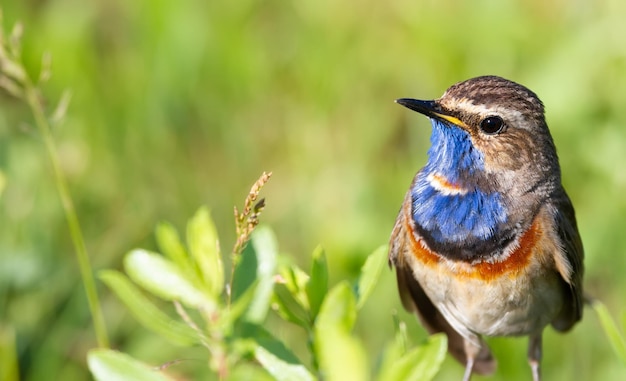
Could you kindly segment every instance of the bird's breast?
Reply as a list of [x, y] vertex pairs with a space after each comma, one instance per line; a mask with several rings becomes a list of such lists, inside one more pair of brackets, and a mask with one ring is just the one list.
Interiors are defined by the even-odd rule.
[[[528, 266], [534, 253], [538, 251], [537, 247], [543, 232], [538, 221], [535, 221], [517, 240], [511, 243], [509, 248], [497, 255], [490, 257], [486, 256], [479, 260], [470, 261], [456, 260], [451, 260], [444, 256], [433, 252], [427, 245], [422, 238], [415, 234], [410, 234], [411, 252], [415, 259], [424, 266], [435, 268], [439, 271], [447, 272], [452, 276], [457, 276], [467, 278], [473, 278], [488, 281], [503, 276], [515, 277]], [[405, 226], [407, 232], [415, 232], [412, 222], [408, 219], [404, 222], [409, 226]]]
[[502, 335], [522, 335], [541, 329], [553, 319], [561, 308], [563, 297], [559, 283], [559, 275], [555, 270], [553, 257], [554, 245], [550, 245], [550, 239], [546, 229], [551, 227], [546, 222], [544, 214], [540, 214], [524, 232], [518, 235], [500, 254], [471, 261], [455, 260], [431, 250], [421, 237], [416, 233], [411, 219], [405, 218], [405, 228], [409, 236], [408, 249], [406, 253], [411, 258], [405, 258], [412, 270], [414, 275], [428, 296], [455, 329], [468, 338], [473, 333], [497, 336]]

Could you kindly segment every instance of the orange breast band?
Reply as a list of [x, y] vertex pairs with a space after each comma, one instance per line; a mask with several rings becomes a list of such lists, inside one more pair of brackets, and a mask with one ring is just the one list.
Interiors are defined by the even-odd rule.
[[514, 277], [520, 273], [530, 262], [531, 257], [541, 237], [542, 233], [538, 219], [534, 222], [518, 241], [518, 246], [502, 261], [472, 263], [461, 261], [453, 261], [435, 253], [428, 249], [421, 238], [417, 238], [412, 234], [413, 230], [409, 220], [405, 219], [406, 229], [411, 239], [411, 250], [414, 257], [426, 266], [432, 267], [436, 267], [438, 271], [447, 271], [456, 276], [460, 276], [488, 281], [504, 275]]

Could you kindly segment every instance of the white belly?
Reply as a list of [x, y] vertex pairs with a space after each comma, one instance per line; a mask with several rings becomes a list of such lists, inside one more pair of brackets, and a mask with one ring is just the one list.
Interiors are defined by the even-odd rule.
[[523, 273], [515, 276], [504, 275], [496, 279], [486, 280], [467, 277], [453, 277], [450, 272], [438, 271], [420, 266], [413, 266], [414, 274], [428, 296], [454, 328], [465, 337], [471, 337], [477, 334], [491, 336], [506, 336], [523, 335], [540, 331], [552, 321], [561, 309], [563, 301], [562, 289], [559, 283], [559, 275], [550, 268], [543, 268], [537, 264], [528, 267]]

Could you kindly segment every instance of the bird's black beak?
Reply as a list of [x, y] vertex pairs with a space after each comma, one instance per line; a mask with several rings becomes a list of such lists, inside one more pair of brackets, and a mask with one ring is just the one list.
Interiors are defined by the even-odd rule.
[[408, 98], [399, 98], [395, 102], [412, 110], [432, 118], [461, 127], [465, 127], [466, 126], [464, 122], [457, 118], [444, 112], [436, 101], [432, 100], [420, 100]]

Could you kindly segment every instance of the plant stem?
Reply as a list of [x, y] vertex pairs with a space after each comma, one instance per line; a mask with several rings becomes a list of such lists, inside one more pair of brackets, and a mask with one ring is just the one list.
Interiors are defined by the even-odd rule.
[[38, 129], [44, 140], [52, 167], [56, 185], [75, 250], [93, 321], [97, 341], [100, 348], [109, 348], [109, 342], [105, 323], [99, 301], [96, 287], [88, 254], [76, 212], [66, 184], [66, 181], [60, 166], [57, 149], [51, 133], [51, 129], [41, 104], [37, 90], [28, 78], [24, 84], [24, 95], [34, 117]]

